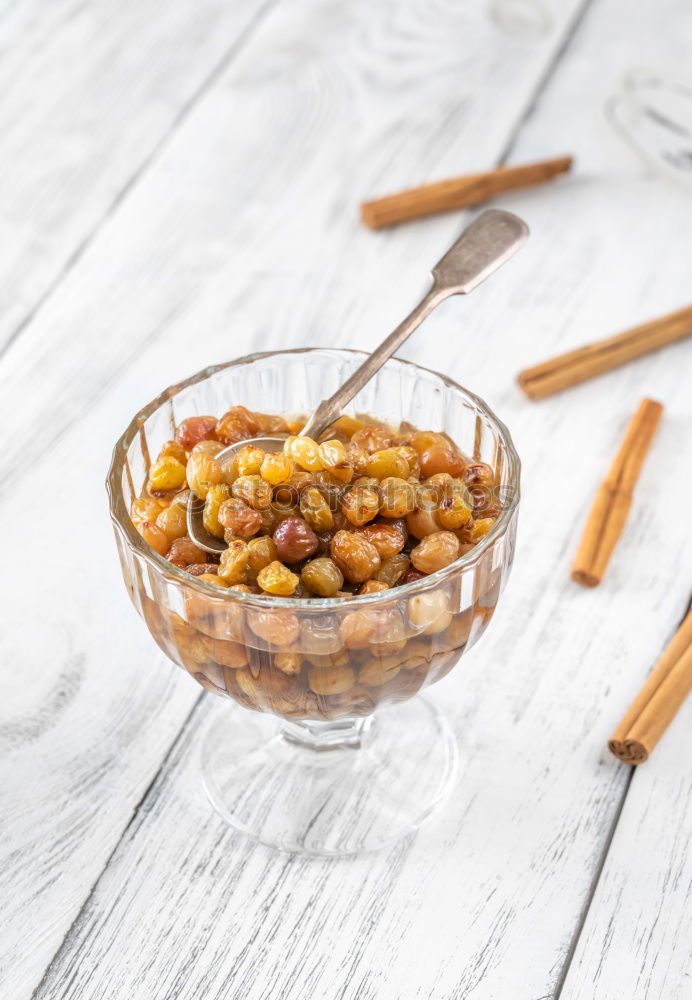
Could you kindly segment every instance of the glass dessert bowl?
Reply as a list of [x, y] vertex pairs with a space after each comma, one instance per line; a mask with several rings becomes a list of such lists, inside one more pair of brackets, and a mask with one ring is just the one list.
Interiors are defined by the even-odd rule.
[[202, 774], [211, 802], [230, 824], [265, 844], [297, 853], [337, 855], [384, 847], [416, 829], [444, 799], [455, 781], [458, 748], [442, 715], [416, 693], [445, 676], [480, 637], [490, 621], [513, 558], [519, 493], [520, 463], [507, 430], [482, 401], [444, 376], [392, 358], [358, 395], [352, 410], [370, 414], [392, 426], [432, 427], [452, 439], [472, 463], [484, 463], [492, 472], [492, 483], [473, 491], [479, 515], [492, 511], [491, 528], [457, 560], [435, 572], [385, 590], [326, 597], [282, 597], [214, 586], [209, 575], [193, 576], [154, 550], [136, 529], [129, 512], [146, 483], [152, 460], [186, 418], [226, 411], [231, 404], [281, 414], [309, 414], [326, 393], [334, 391], [366, 357], [361, 353], [323, 348], [255, 355], [205, 370], [168, 389], [137, 414], [115, 446], [107, 483], [112, 517], [125, 583], [133, 603], [161, 649], [207, 690], [226, 699], [212, 713], [202, 745]]

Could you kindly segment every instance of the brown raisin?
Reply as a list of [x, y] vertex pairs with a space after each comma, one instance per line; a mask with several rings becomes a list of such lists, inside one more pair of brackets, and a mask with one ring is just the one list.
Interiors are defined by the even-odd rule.
[[349, 531], [339, 530], [332, 539], [330, 549], [331, 555], [346, 580], [353, 583], [363, 582], [373, 577], [380, 567], [381, 561], [376, 548], [363, 536]]
[[247, 539], [257, 534], [262, 526], [262, 514], [246, 504], [243, 500], [234, 497], [224, 501], [221, 505], [218, 512], [219, 523], [236, 537]]
[[319, 549], [319, 541], [314, 531], [302, 518], [294, 517], [288, 517], [281, 522], [273, 534], [273, 539], [277, 549], [278, 558], [283, 561], [289, 563], [301, 562], [314, 554]]
[[212, 416], [195, 416], [183, 420], [176, 428], [175, 439], [187, 453], [200, 441], [215, 438], [216, 418]]

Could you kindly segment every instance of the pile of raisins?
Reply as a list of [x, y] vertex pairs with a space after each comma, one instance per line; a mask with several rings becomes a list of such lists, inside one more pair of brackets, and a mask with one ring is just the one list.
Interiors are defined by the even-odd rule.
[[[146, 493], [132, 503], [131, 517], [143, 539], [178, 568], [221, 588], [286, 597], [331, 598], [374, 593], [416, 580], [450, 565], [486, 535], [499, 514], [493, 470], [484, 463], [469, 461], [449, 438], [439, 433], [386, 426], [371, 420], [343, 416], [317, 441], [298, 435], [303, 423], [233, 407], [218, 420], [211, 416], [190, 417], [179, 424], [174, 439], [165, 443], [149, 470]], [[186, 506], [190, 489], [204, 502], [203, 523], [208, 532], [228, 544], [218, 559], [198, 547], [187, 535]], [[226, 446], [263, 435], [286, 436], [282, 453], [269, 453], [249, 444], [222, 462], [216, 457]]]

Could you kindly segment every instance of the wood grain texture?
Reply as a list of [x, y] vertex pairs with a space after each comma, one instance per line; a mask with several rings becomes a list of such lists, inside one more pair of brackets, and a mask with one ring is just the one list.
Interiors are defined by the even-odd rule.
[[83, 253], [98, 227], [114, 210], [143, 170], [153, 161], [208, 86], [239, 47], [272, 0], [229, 3], [216, 0], [162, 4], [156, 0], [105, 0], [81, 5], [73, 0], [54, 0], [49, 4], [31, 0], [18, 0], [0, 10], [0, 134], [2, 138], [2, 183], [0, 187], [0, 351], [17, 335]]
[[[403, 5], [336, 4], [303, 1], [280, 7], [175, 132], [170, 143], [136, 180], [45, 304], [7, 350], [0, 367], [0, 418], [17, 430], [4, 470], [22, 491], [22, 513], [46, 562], [30, 598], [6, 576], [2, 585], [3, 610], [14, 627], [2, 634], [2, 718], [5, 748], [0, 785], [7, 832], [2, 841], [2, 892], [8, 911], [0, 961], [2, 993], [18, 1000], [30, 996], [102, 870], [199, 692], [163, 662], [129, 606], [119, 579], [101, 484], [110, 446], [131, 414], [163, 385], [213, 360], [280, 343], [349, 341], [366, 316], [368, 266], [391, 275], [383, 314], [358, 333], [360, 345], [381, 334], [382, 322], [399, 320], [410, 290], [461, 224], [458, 219], [403, 246], [356, 237], [358, 202], [381, 174], [405, 184], [419, 169], [462, 170], [496, 159], [555, 52], [576, 2], [561, 11], [554, 36], [534, 49], [497, 37], [474, 4], [443, 3], [433, 24], [423, 0]], [[2, 539], [8, 565], [27, 558], [20, 533], [5, 530]], [[7, 527], [14, 502], [4, 478], [2, 523]], [[50, 517], [33, 481], [51, 484]], [[513, 80], [511, 96], [497, 114], [495, 95]], [[81, 539], [86, 531], [93, 556], [85, 560]], [[188, 17], [198, 17], [199, 7], [185, 4]]]
[[[691, 402], [682, 372], [689, 343], [623, 370], [536, 408], [522, 399], [512, 380], [534, 346], [538, 358], [673, 307], [688, 296], [685, 253], [692, 229], [680, 192], [651, 181], [610, 136], [598, 113], [608, 82], [592, 74], [623, 18], [615, 0], [596, 0], [511, 153], [518, 163], [574, 148], [584, 172], [555, 189], [514, 195], [502, 203], [526, 217], [534, 232], [527, 250], [471, 299], [448, 303], [407, 346], [406, 356], [448, 373], [481, 393], [511, 426], [524, 461], [524, 496], [515, 573], [490, 631], [467, 661], [429, 694], [447, 713], [469, 762], [453, 800], [437, 824], [387, 854], [330, 863], [274, 855], [233, 835], [211, 811], [200, 788], [196, 749], [209, 712], [229, 708], [206, 698], [190, 718], [171, 757], [105, 865], [154, 769], [198, 695], [192, 686], [162, 663], [122, 597], [113, 556], [89, 576], [79, 555], [79, 530], [90, 531], [95, 553], [111, 552], [99, 485], [103, 442], [113, 440], [130, 414], [163, 385], [207, 363], [258, 349], [313, 343], [369, 347], [400, 319], [422, 285], [423, 273], [458, 232], [462, 219], [436, 219], [377, 236], [359, 230], [358, 201], [390, 187], [479, 168], [500, 156], [580, 5], [554, 3], [554, 34], [531, 46], [494, 33], [476, 4], [428, 3], [342, 4], [301, 0], [275, 8], [249, 45], [198, 106], [6, 357], [0, 396], [0, 420], [13, 414], [22, 435], [3, 450], [3, 483], [27, 483], [30, 460], [57, 490], [54, 509], [69, 524], [59, 566], [74, 586], [61, 600], [47, 573], [35, 605], [51, 611], [84, 659], [84, 681], [69, 715], [17, 749], [6, 794], [12, 821], [2, 888], [16, 902], [3, 967], [8, 996], [28, 997], [101, 868], [106, 867], [36, 992], [37, 1000], [168, 998], [460, 998], [536, 1000], [557, 991], [627, 788], [627, 772], [604, 751], [606, 737], [685, 609], [692, 549], [684, 505], [670, 503], [661, 517], [661, 490], [692, 487]], [[569, 563], [589, 498], [635, 403], [643, 392], [665, 400], [667, 417], [640, 481], [641, 505], [625, 532], [598, 603], [568, 580]], [[49, 715], [59, 647], [49, 636], [44, 651], [5, 648], [2, 662], [13, 662], [11, 711]], [[2, 597], [22, 636], [34, 629], [35, 607], [23, 611], [22, 593]], [[27, 809], [25, 791], [50, 764], [45, 794]], [[40, 523], [43, 497], [26, 491], [26, 518]], [[631, 61], [640, 36], [624, 34], [617, 59]], [[42, 553], [55, 541], [45, 516], [37, 531]], [[42, 907], [39, 936], [26, 903]], [[20, 540], [9, 539], [8, 559], [20, 558]], [[664, 0], [668, 24], [680, 6]]]
[[692, 988], [692, 785], [689, 740], [692, 723], [692, 701], [688, 700], [649, 762], [637, 770], [561, 996], [561, 1000], [660, 1000], [687, 1000]]

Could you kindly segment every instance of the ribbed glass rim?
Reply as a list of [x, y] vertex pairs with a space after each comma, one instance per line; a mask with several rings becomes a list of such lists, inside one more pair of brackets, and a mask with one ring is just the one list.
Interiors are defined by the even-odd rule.
[[165, 403], [182, 391], [228, 368], [246, 366], [263, 359], [322, 352], [366, 358], [367, 352], [342, 348], [320, 347], [306, 347], [294, 349], [254, 353], [235, 360], [205, 367], [188, 378], [166, 388], [138, 412], [115, 444], [106, 481], [111, 519], [130, 547], [164, 578], [213, 598], [261, 608], [289, 608], [310, 611], [383, 605], [401, 597], [408, 597], [427, 590], [479, 562], [488, 548], [505, 533], [520, 499], [520, 477], [521, 463], [508, 429], [481, 398], [443, 374], [397, 357], [390, 359], [384, 367], [393, 362], [437, 378], [447, 387], [459, 393], [481, 412], [501, 440], [506, 451], [510, 497], [490, 531], [467, 553], [448, 566], [419, 580], [389, 590], [367, 595], [355, 595], [349, 598], [298, 598], [251, 594], [226, 590], [200, 580], [173, 565], [149, 546], [136, 530], [126, 506], [122, 490], [122, 474], [129, 447], [140, 432], [142, 424]]

